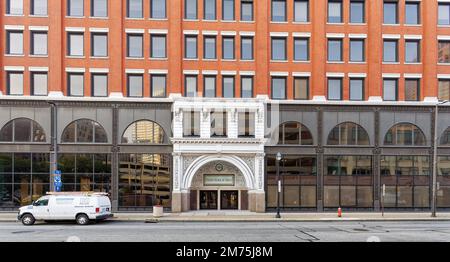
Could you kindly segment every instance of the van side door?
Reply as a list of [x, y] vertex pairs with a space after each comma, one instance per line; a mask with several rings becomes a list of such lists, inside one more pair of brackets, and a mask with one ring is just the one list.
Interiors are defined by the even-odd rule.
[[33, 205], [33, 215], [35, 219], [40, 220], [44, 220], [49, 218], [49, 199], [47, 198], [43, 199], [40, 199], [36, 201]]

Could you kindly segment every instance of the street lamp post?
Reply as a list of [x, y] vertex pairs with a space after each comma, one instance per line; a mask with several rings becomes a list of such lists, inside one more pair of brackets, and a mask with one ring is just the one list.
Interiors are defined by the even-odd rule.
[[281, 161], [282, 157], [281, 153], [279, 151], [276, 156], [276, 163], [277, 181], [277, 211], [276, 218], [281, 218], [280, 213], [280, 203], [281, 185], [280, 175], [279, 166], [280, 165], [279, 162]]
[[53, 159], [51, 159], [51, 176], [50, 191], [54, 191], [55, 187], [53, 181], [55, 174], [58, 169], [58, 159], [57, 138], [57, 106], [54, 102], [48, 101], [46, 102], [50, 105], [51, 105], [52, 109], [53, 117], [52, 115], [53, 120], [52, 141], [52, 151]]
[[432, 186], [432, 201], [431, 206], [432, 212], [431, 216], [436, 217], [437, 195], [437, 163], [438, 163], [437, 159], [438, 137], [438, 115], [439, 105], [442, 105], [449, 102], [450, 101], [445, 100], [437, 103], [436, 102], [435, 109], [435, 113], [434, 130], [434, 134], [433, 155], [433, 165]]

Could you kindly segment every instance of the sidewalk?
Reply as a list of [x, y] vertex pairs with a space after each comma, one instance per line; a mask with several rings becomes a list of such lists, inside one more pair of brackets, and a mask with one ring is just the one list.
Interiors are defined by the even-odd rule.
[[[384, 217], [379, 213], [372, 212], [362, 213], [345, 213], [339, 218], [336, 213], [281, 213], [281, 219], [275, 218], [275, 213], [254, 213], [246, 211], [191, 211], [193, 212], [175, 213], [165, 213], [163, 217], [158, 218], [154, 218], [151, 212], [145, 213], [114, 213], [113, 221], [127, 221], [156, 222], [265, 222], [278, 222], [282, 221], [287, 222], [316, 222], [339, 221], [450, 221], [450, 212], [446, 212], [438, 213], [436, 218], [432, 218], [430, 212], [413, 213], [401, 212], [395, 212], [385, 213]], [[12, 222], [17, 221], [17, 213], [0, 213], [0, 222]]]

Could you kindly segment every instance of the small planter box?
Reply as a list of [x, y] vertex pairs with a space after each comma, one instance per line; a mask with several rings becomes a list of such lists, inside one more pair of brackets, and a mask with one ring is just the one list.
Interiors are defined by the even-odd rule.
[[162, 217], [163, 215], [163, 206], [162, 206], [156, 205], [158, 206], [154, 206], [153, 209], [153, 217]]

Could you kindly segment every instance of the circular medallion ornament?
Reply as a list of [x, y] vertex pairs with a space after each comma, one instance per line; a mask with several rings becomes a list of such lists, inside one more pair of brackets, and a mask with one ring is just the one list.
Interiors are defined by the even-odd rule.
[[217, 163], [215, 167], [216, 171], [220, 172], [223, 171], [224, 168], [222, 164], [218, 163], [218, 165]]

